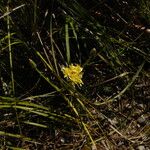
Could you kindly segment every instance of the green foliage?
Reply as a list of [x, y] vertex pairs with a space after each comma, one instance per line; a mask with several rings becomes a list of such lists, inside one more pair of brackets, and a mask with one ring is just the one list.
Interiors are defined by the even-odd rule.
[[[148, 137], [148, 123], [145, 121], [137, 120], [142, 116], [146, 120], [147, 116], [149, 93], [147, 89], [150, 84], [150, 75], [149, 71], [150, 55], [149, 42], [148, 38], [150, 33], [147, 27], [150, 23], [149, 14], [149, 0], [135, 1], [123, 1], [117, 0], [111, 1], [105, 0], [101, 1], [93, 0], [89, 2], [74, 0], [70, 1], [58, 0], [31, 0], [33, 1], [25, 0], [11, 0], [5, 1], [1, 0], [0, 3], [0, 138], [0, 147], [3, 149], [88, 149], [96, 150], [101, 149], [114, 149], [118, 148], [122, 149], [126, 148], [135, 149], [141, 144], [141, 137], [146, 148], [148, 139], [142, 137]], [[75, 85], [65, 79], [61, 69], [71, 64], [78, 64], [83, 67], [83, 86]], [[135, 132], [136, 127], [141, 129]]]

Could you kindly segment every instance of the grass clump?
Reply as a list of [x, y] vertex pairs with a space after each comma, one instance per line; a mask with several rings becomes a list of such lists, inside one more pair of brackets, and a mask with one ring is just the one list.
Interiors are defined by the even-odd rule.
[[[140, 3], [124, 1], [105, 1], [100, 2], [95, 0], [88, 2], [74, 0], [72, 1], [53, 0], [40, 1], [42, 0], [26, 1], [22, 0], [18, 1], [0, 1], [0, 84], [0, 145], [1, 149], [46, 149], [69, 149], [81, 150], [88, 149], [96, 150], [103, 149], [140, 149], [140, 147], [149, 148], [148, 142], [149, 134], [149, 124], [148, 120], [149, 102], [150, 71], [149, 67], [150, 57], [148, 42], [149, 31], [147, 27], [149, 23], [147, 16], [149, 12], [142, 11], [148, 2], [144, 0]], [[140, 18], [136, 18], [136, 14], [140, 8]]]

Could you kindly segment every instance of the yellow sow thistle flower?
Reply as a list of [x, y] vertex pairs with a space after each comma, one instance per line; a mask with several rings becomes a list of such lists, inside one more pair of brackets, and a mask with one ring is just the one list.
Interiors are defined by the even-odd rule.
[[64, 75], [65, 78], [69, 78], [74, 84], [78, 84], [82, 85], [83, 83], [82, 78], [83, 74], [82, 70], [84, 69], [79, 65], [75, 65], [72, 64], [68, 67], [62, 67], [62, 71]]

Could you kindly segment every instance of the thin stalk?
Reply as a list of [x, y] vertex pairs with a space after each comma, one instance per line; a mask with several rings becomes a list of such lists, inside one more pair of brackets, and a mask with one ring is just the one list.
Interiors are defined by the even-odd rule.
[[1, 16], [0, 15], [0, 19], [1, 19], [9, 15], [13, 12], [25, 6], [25, 4], [23, 4], [15, 8], [8, 12], [7, 12]]
[[145, 59], [143, 62], [139, 67], [135, 75], [133, 76], [131, 80], [127, 85], [122, 91], [119, 92], [121, 93], [119, 93], [113, 97], [109, 97], [105, 102], [99, 102], [101, 103], [97, 102], [94, 104], [98, 106], [102, 105], [107, 104], [112, 102], [118, 98], [120, 98], [132, 85], [135, 81], [136, 79], [139, 75], [139, 74], [142, 70], [144, 66], [145, 62]]
[[28, 137], [25, 137], [19, 134], [15, 134], [2, 131], [0, 131], [0, 135], [2, 136], [6, 136], [14, 138], [20, 138], [24, 141], [31, 141], [32, 139]]
[[59, 76], [59, 73], [57, 65], [57, 61], [54, 48], [53, 41], [53, 34], [52, 27], [53, 29], [52, 24], [52, 16], [51, 14], [50, 27], [50, 32], [51, 34], [50, 39], [52, 52], [52, 55], [55, 67], [57, 75]]
[[[10, 18], [8, 14], [7, 17], [7, 23], [8, 37], [8, 42], [9, 56], [10, 67], [11, 75], [11, 81], [12, 91], [13, 97], [15, 94], [15, 89], [14, 80], [13, 67], [12, 54], [11, 42], [10, 37], [11, 36], [10, 31]], [[9, 12], [9, 6], [7, 6], [7, 12]]]
[[68, 24], [67, 22], [65, 25], [65, 35], [66, 47], [66, 51], [67, 63], [70, 64], [70, 51], [69, 38]]
[[[8, 14], [7, 16], [7, 23], [8, 37], [8, 42], [9, 56], [10, 67], [11, 79], [12, 93], [14, 97], [15, 95], [15, 89], [14, 80], [13, 65], [12, 54], [11, 41], [10, 39], [11, 35], [10, 30], [10, 18]], [[17, 110], [15, 110], [16, 114], [16, 118], [18, 123], [20, 134], [22, 134], [22, 132], [19, 119], [18, 116]], [[7, 12], [9, 12], [9, 4], [7, 7]]]
[[[52, 64], [49, 58], [49, 55], [48, 55], [43, 43], [41, 38], [39, 32], [37, 32], [37, 35], [41, 44], [43, 48], [44, 53], [46, 57], [46, 58], [48, 61], [50, 68], [54, 68], [52, 66]], [[36, 53], [40, 53], [38, 52], [36, 51]], [[46, 60], [45, 61], [46, 63]]]
[[34, 3], [34, 25], [36, 25], [36, 21], [37, 13], [37, 0], [35, 0]]
[[92, 150], [97, 150], [96, 143], [93, 139], [92, 136], [89, 131], [86, 124], [82, 122], [81, 122], [85, 131], [89, 137], [91, 141], [92, 145]]
[[72, 29], [73, 34], [76, 41], [77, 49], [78, 50], [77, 54], [79, 61], [80, 65], [81, 63], [81, 56], [80, 45], [79, 44], [77, 35], [76, 30], [73, 23], [73, 21], [72, 19], [69, 23]]

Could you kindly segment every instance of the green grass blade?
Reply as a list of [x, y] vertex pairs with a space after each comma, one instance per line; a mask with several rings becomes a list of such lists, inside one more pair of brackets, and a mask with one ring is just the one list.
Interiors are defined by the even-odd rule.
[[13, 11], [9, 11], [5, 13], [1, 16], [0, 15], [0, 19], [1, 19], [9, 15], [13, 12], [25, 6], [25, 4], [23, 4], [13, 9], [11, 10]]
[[112, 97], [107, 99], [105, 102], [99, 103], [100, 102], [93, 103], [96, 105], [102, 105], [112, 102], [116, 99], [121, 97], [132, 85], [138, 76], [140, 72], [141, 72], [143, 67], [145, 63], [145, 60], [139, 67], [139, 68], [136, 73], [132, 78], [131, 80], [124, 89], [120, 92], [118, 93], [120, 94], [118, 94], [112, 98]]
[[32, 139], [28, 137], [24, 137], [23, 135], [10, 133], [2, 131], [0, 131], [0, 135], [3, 136], [9, 136], [10, 137], [22, 139], [24, 141], [32, 141]]
[[[49, 78], [44, 75], [38, 68], [37, 70], [37, 67], [34, 61], [30, 59], [30, 61], [29, 59], [30, 63], [32, 66], [40, 75], [42, 77], [55, 89], [57, 90], [55, 91], [59, 91], [58, 92], [62, 90], [56, 86], [56, 85], [51, 82]], [[49, 69], [53, 69], [48, 65], [50, 64], [45, 63], [51, 68]], [[45, 60], [44, 59], [44, 61], [45, 61]]]
[[67, 63], [70, 64], [70, 47], [69, 40], [69, 36], [68, 23], [66, 23], [65, 26], [65, 35], [66, 47], [66, 51]]
[[33, 122], [27, 121], [22, 122], [29, 125], [40, 127], [43, 128], [48, 128], [48, 126], [41, 124]]
[[115, 99], [122, 96], [132, 85], [138, 76], [142, 69], [145, 63], [145, 60], [139, 67], [139, 68], [136, 73], [133, 77], [132, 79], [124, 89], [117, 95], [112, 99]]
[[74, 21], [71, 17], [70, 19], [71, 19], [69, 23], [71, 27], [73, 33], [74, 39], [75, 37], [77, 47], [78, 53], [77, 55], [80, 63], [81, 63], [81, 57], [80, 46], [78, 40], [78, 38], [75, 27], [74, 26]]
[[[15, 95], [15, 91], [14, 78], [13, 67], [12, 52], [11, 43], [10, 36], [11, 38], [10, 34], [11, 36], [10, 31], [10, 17], [11, 16], [7, 15], [7, 23], [8, 37], [8, 41], [9, 55], [10, 68], [11, 78], [11, 85], [13, 97]], [[9, 5], [7, 8], [7, 12], [9, 13]]]
[[10, 150], [25, 150], [27, 149], [16, 147], [8, 146], [6, 145], [5, 147]]
[[[59, 75], [58, 66], [56, 65], [58, 65], [56, 56], [55, 52], [56, 53], [54, 49], [53, 38], [53, 34], [51, 34], [50, 39], [51, 45], [52, 55], [54, 63], [54, 64], [56, 71], [57, 75]], [[51, 28], [53, 28], [52, 23], [53, 19], [52, 21], [52, 16], [51, 14], [50, 27], [50, 33], [53, 33], [53, 29]]]
[[10, 150], [26, 150], [26, 149], [15, 147], [5, 145], [7, 146], [4, 146]]
[[35, 0], [34, 3], [34, 20], [33, 18], [34, 25], [35, 27], [37, 20], [37, 0]]
[[96, 144], [92, 137], [92, 135], [91, 135], [89, 130], [88, 129], [86, 124], [82, 122], [83, 127], [85, 131], [90, 139], [92, 144], [92, 150], [97, 150]]

